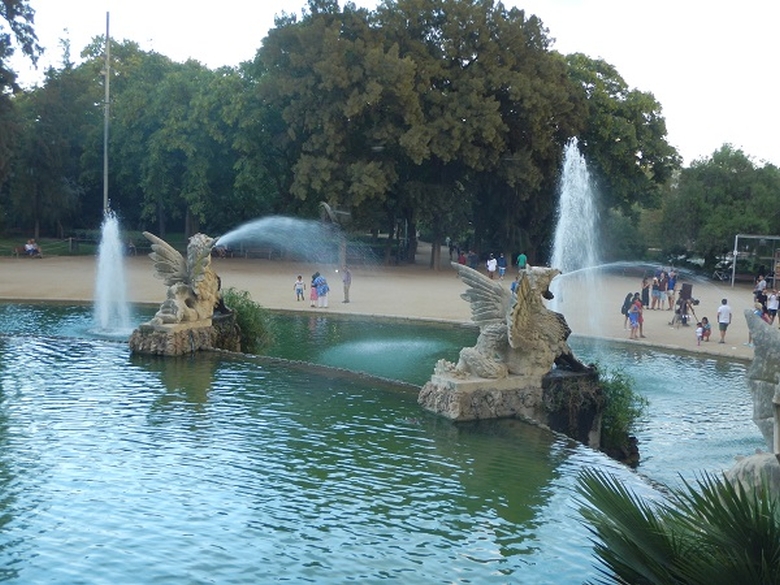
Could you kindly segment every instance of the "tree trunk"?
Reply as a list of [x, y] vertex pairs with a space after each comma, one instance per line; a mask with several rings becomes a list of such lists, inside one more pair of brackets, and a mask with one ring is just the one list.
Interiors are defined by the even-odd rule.
[[439, 271], [441, 268], [441, 242], [439, 236], [434, 236], [431, 246], [430, 265], [429, 267], [433, 270]]

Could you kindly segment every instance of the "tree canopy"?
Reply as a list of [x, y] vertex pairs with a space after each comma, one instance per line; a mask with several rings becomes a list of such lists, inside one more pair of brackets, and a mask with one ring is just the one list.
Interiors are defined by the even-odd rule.
[[[491, 0], [386, 0], [372, 11], [330, 0], [311, 0], [301, 15], [280, 17], [251, 62], [213, 71], [194, 61], [178, 64], [131, 41], [111, 44], [110, 204], [135, 228], [223, 231], [254, 217], [269, 213], [316, 217], [322, 201], [352, 214], [352, 229], [399, 234], [401, 224], [412, 236], [420, 230], [436, 242], [448, 236], [478, 251], [525, 251], [535, 260], [545, 260], [554, 222], [563, 145], [577, 135], [605, 194], [602, 205], [632, 215], [638, 207], [658, 205], [660, 189], [679, 165], [679, 157], [668, 143], [661, 108], [652, 95], [628, 88], [613, 66], [579, 55], [563, 56], [552, 49], [547, 29], [536, 16]], [[57, 234], [100, 221], [102, 52], [105, 39], [97, 38], [82, 52], [83, 63], [48, 72], [45, 83], [14, 99], [13, 120], [19, 139], [13, 150], [14, 180], [0, 182], [0, 205], [12, 207], [17, 222]]]

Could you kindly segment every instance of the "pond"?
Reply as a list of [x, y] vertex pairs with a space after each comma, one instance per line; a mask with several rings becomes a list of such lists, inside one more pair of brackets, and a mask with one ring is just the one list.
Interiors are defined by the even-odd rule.
[[[270, 582], [358, 583], [580, 583], [597, 575], [588, 538], [577, 513], [574, 492], [578, 472], [588, 465], [610, 469], [632, 488], [651, 495], [653, 481], [674, 482], [697, 471], [726, 469], [735, 454], [750, 453], [762, 443], [752, 421], [742, 365], [573, 341], [579, 356], [626, 368], [652, 402], [639, 434], [644, 461], [636, 473], [566, 438], [517, 421], [489, 421], [456, 425], [419, 409], [414, 388], [300, 363], [286, 363], [218, 353], [171, 359], [131, 356], [125, 344], [91, 337], [89, 307], [0, 304], [0, 581], [22, 583], [139, 583], [220, 583]], [[276, 315], [277, 329], [292, 334], [271, 351], [278, 357], [360, 371], [417, 385], [425, 382], [437, 358], [455, 359], [461, 346], [473, 343], [476, 333], [471, 328], [298, 315]]]

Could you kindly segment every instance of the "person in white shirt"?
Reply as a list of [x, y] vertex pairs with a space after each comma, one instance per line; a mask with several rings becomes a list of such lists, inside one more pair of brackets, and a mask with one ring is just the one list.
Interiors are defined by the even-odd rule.
[[720, 339], [719, 343], [721, 344], [725, 343], [725, 335], [732, 318], [732, 311], [728, 303], [727, 299], [723, 298], [721, 306], [717, 309], [717, 318], [719, 326], [720, 335]]
[[497, 261], [493, 254], [490, 254], [489, 258], [486, 264], [489, 278], [492, 279], [494, 278], [497, 268]]

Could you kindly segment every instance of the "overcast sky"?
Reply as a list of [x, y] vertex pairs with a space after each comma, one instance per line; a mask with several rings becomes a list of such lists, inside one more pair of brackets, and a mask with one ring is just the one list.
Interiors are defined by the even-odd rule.
[[[714, 0], [656, 0], [650, 3], [633, 0], [507, 0], [505, 6], [516, 6], [540, 17], [555, 40], [554, 48], [563, 53], [581, 52], [613, 64], [631, 88], [652, 93], [662, 105], [670, 143], [678, 148], [687, 165], [694, 159], [707, 157], [727, 142], [741, 149], [758, 163], [769, 162], [780, 167], [780, 117], [777, 112], [780, 90], [776, 61], [780, 54], [780, 3], [775, 0], [745, 0], [731, 4]], [[110, 12], [110, 34], [115, 40], [133, 40], [146, 50], [154, 50], [179, 62], [191, 57], [212, 68], [224, 65], [234, 65], [252, 58], [278, 12], [299, 13], [306, 0], [226, 0], [206, 4], [183, 0], [29, 0], [36, 13], [35, 28], [42, 45], [48, 49], [40, 64], [61, 66], [60, 38], [70, 38], [72, 58], [78, 62], [78, 53], [93, 37], [105, 34], [106, 12]], [[31, 83], [40, 78], [25, 62], [15, 62], [22, 83]], [[373, 0], [356, 0], [357, 5], [372, 8], [378, 4]]]

